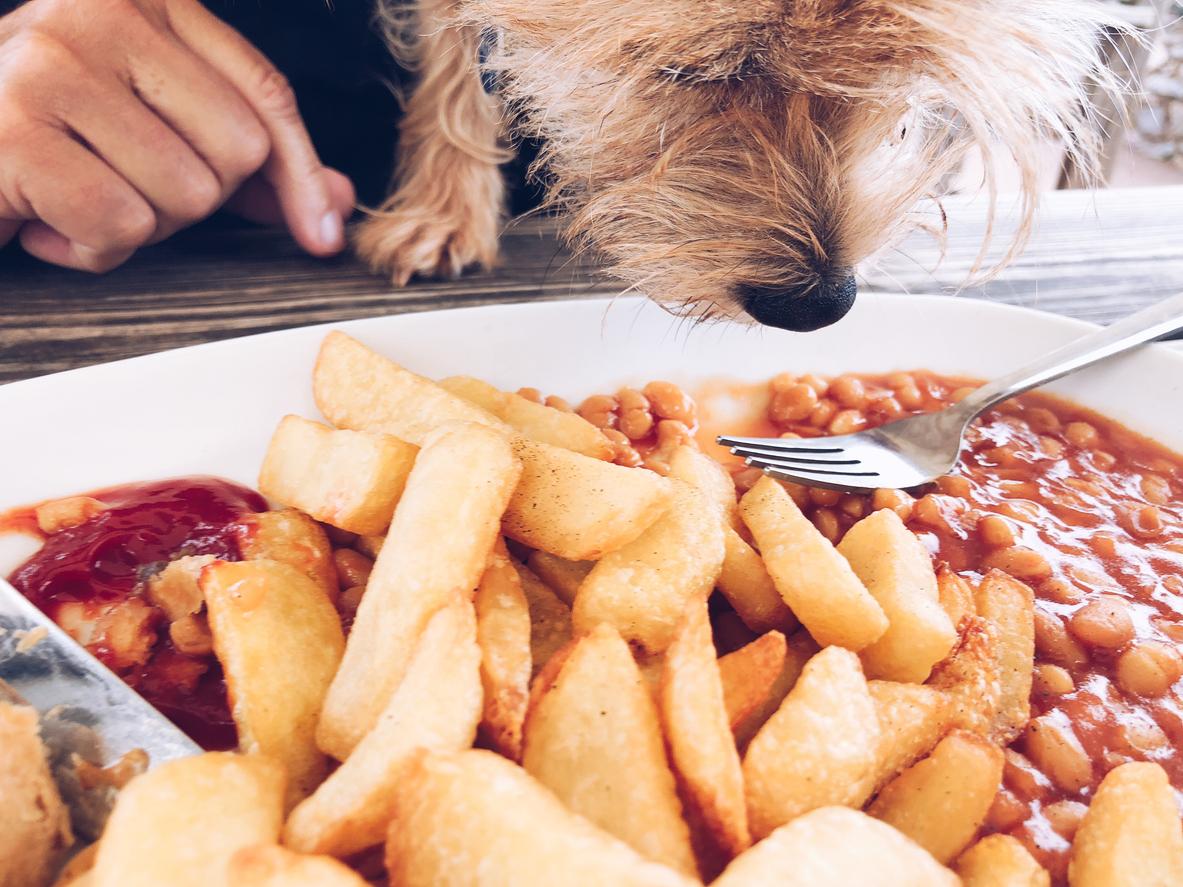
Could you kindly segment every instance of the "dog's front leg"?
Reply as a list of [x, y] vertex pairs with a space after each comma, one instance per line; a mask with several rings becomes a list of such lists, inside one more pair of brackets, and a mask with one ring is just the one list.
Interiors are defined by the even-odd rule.
[[413, 274], [456, 276], [469, 265], [492, 266], [496, 260], [498, 237], [503, 215], [505, 186], [498, 166], [509, 157], [500, 146], [501, 110], [498, 101], [484, 91], [478, 69], [477, 48], [478, 35], [469, 28], [448, 24], [448, 13], [456, 0], [417, 0], [413, 11], [417, 14], [415, 46], [419, 81], [406, 106], [400, 129], [395, 192], [356, 229], [355, 244], [359, 255], [377, 271], [389, 275], [397, 285], [404, 285]]

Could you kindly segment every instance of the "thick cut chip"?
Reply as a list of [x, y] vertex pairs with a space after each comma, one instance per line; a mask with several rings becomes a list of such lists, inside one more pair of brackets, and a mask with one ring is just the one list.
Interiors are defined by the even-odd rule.
[[364, 535], [380, 534], [386, 530], [419, 448], [389, 435], [336, 429], [289, 414], [280, 423], [273, 436], [259, 474], [259, 491], [271, 499], [296, 508], [319, 520], [344, 530]]
[[394, 798], [394, 810], [385, 851], [391, 887], [546, 887], [560, 884], [566, 887], [688, 887], [699, 882], [644, 858], [626, 844], [575, 814], [516, 765], [491, 752], [475, 750], [451, 754], [424, 754], [415, 762]]
[[717, 461], [693, 446], [684, 444], [675, 449], [669, 460], [669, 477], [687, 483], [703, 492], [719, 509], [727, 526], [736, 530], [742, 525], [739, 517], [736, 487], [730, 473]]
[[960, 642], [949, 656], [935, 667], [928, 685], [942, 691], [949, 706], [947, 725], [962, 728], [981, 735], [991, 735], [1000, 710], [1002, 689], [998, 652], [998, 628], [994, 623], [979, 616], [973, 616], [965, 621]]
[[1007, 834], [991, 834], [979, 841], [959, 857], [954, 870], [962, 879], [963, 887], [1050, 887], [1050, 874], [1043, 869], [1019, 840]]
[[0, 803], [4, 825], [0, 830], [0, 886], [5, 887], [42, 887], [50, 883], [63, 853], [73, 841], [68, 812], [53, 779], [38, 731], [38, 714], [33, 708], [0, 701]]
[[527, 437], [537, 441], [577, 452], [595, 459], [610, 460], [613, 455], [613, 447], [601, 431], [577, 413], [564, 411], [529, 400], [515, 393], [505, 392], [481, 380], [466, 376], [455, 376], [440, 380], [439, 385], [445, 390], [485, 410]]
[[958, 639], [955, 627], [940, 604], [935, 573], [927, 550], [892, 509], [881, 509], [862, 519], [845, 534], [837, 550], [849, 562], [855, 573], [882, 608], [888, 619], [888, 631], [859, 654], [869, 678], [921, 683], [928, 678], [933, 665], [945, 658]]
[[91, 875], [94, 887], [219, 887], [227, 884], [228, 861], [243, 847], [278, 841], [282, 817], [284, 770], [278, 763], [260, 755], [210, 753], [167, 762], [131, 780], [119, 795], [103, 835]]
[[533, 677], [549, 662], [555, 654], [572, 640], [573, 632], [570, 608], [543, 582], [527, 567], [515, 565], [527, 603], [530, 619], [530, 647]]
[[965, 620], [977, 615], [973, 586], [945, 563], [940, 563], [936, 572], [939, 602], [956, 630], [960, 633]]
[[288, 800], [290, 805], [309, 794], [326, 774], [327, 762], [315, 743], [316, 726], [327, 689], [340, 662], [345, 643], [338, 612], [310, 579], [293, 567], [273, 561], [218, 562], [203, 569], [199, 582], [206, 603], [214, 650], [224, 672], [241, 752], [265, 754], [282, 764], [287, 772]]
[[331, 857], [302, 855], [277, 845], [256, 845], [240, 849], [229, 862], [226, 887], [368, 887], [367, 882], [347, 866]]
[[1183, 883], [1183, 839], [1178, 808], [1166, 772], [1155, 763], [1131, 762], [1120, 766], [1109, 772], [1102, 781], [1075, 835], [1069, 867], [1069, 884], [1073, 887], [1175, 887]]
[[579, 588], [594, 566], [594, 561], [570, 561], [542, 551], [533, 551], [527, 559], [528, 566], [568, 607], [572, 606]]
[[868, 686], [874, 705], [880, 729], [880, 740], [873, 783], [877, 789], [931, 751], [948, 728], [951, 716], [951, 705], [943, 692], [926, 685], [880, 681], [869, 681]]
[[999, 709], [994, 720], [993, 737], [1001, 744], [1008, 743], [1018, 736], [1029, 720], [1034, 661], [1034, 596], [1031, 587], [995, 569], [985, 577], [977, 590], [975, 604], [978, 615], [994, 623], [997, 629], [996, 659], [998, 664], [1000, 685]]
[[860, 812], [840, 807], [826, 807], [806, 814], [783, 826], [732, 862], [712, 887], [763, 887], [774, 884], [790, 884], [797, 887], [854, 887], [861, 885], [880, 887], [959, 887], [958, 878], [921, 848], [892, 828]]
[[322, 343], [313, 372], [313, 396], [323, 415], [336, 427], [385, 433], [421, 447], [433, 431], [446, 425], [460, 423], [477, 423], [508, 431], [507, 426], [488, 412], [446, 391], [434, 382], [411, 372], [340, 331], [332, 331]]
[[883, 788], [866, 812], [889, 824], [927, 850], [940, 862], [948, 864], [970, 844], [984, 821], [1000, 785], [1004, 761], [1003, 750], [980, 736], [959, 730], [942, 739], [928, 757], [903, 772]]
[[718, 588], [748, 628], [758, 633], [774, 630], [792, 631], [800, 625], [782, 599], [762, 558], [734, 529], [725, 528], [725, 557], [717, 583]]
[[682, 482], [675, 482], [670, 509], [637, 539], [599, 559], [579, 589], [573, 609], [574, 629], [584, 633], [603, 621], [614, 625], [624, 638], [651, 654], [664, 652], [687, 605], [691, 600], [707, 600], [721, 569], [724, 555], [723, 531], [716, 510], [700, 491]]
[[503, 524], [506, 535], [524, 544], [570, 560], [594, 560], [635, 540], [666, 510], [670, 502], [671, 482], [650, 471], [620, 466], [519, 437], [514, 442], [514, 450], [523, 467], [521, 479], [506, 512]]
[[503, 541], [498, 540], [474, 598], [477, 621], [477, 635], [481, 653], [481, 680], [484, 691], [484, 708], [481, 724], [482, 733], [493, 747], [512, 760], [519, 760], [522, 726], [528, 701], [529, 683], [532, 674], [530, 610], [520, 577], [509, 556]]
[[571, 809], [622, 840], [647, 857], [689, 874], [697, 872], [688, 829], [683, 819], [673, 774], [668, 763], [657, 709], [626, 644], [612, 626], [603, 624], [575, 643], [552, 682], [533, 699], [524, 730], [523, 767]]
[[857, 655], [840, 647], [826, 647], [806, 664], [792, 691], [750, 743], [743, 764], [752, 836], [760, 839], [787, 822], [815, 808], [833, 805], [861, 806], [870, 793], [879, 738], [879, 727], [871, 697]]
[[666, 653], [660, 691], [660, 707], [673, 763], [693, 812], [703, 824], [715, 844], [729, 857], [737, 855], [750, 845], [741, 764], [728, 719], [706, 604], [704, 600], [690, 604]]
[[788, 607], [821, 646], [837, 645], [857, 652], [873, 644], [888, 629], [888, 621], [881, 607], [858, 578], [847, 561], [801, 512], [782, 485], [769, 477], [763, 477], [745, 494], [740, 504], [741, 514], [753, 537], [777, 589]]
[[453, 425], [428, 439], [417, 459], [372, 572], [347, 642], [344, 658], [328, 694], [316, 737], [322, 749], [342, 761], [377, 720], [402, 678], [413, 644], [429, 617], [456, 591], [470, 594], [476, 589], [497, 537], [500, 518], [513, 491], [520, 469], [503, 434], [481, 425]]
[[402, 776], [417, 749], [453, 751], [469, 747], [474, 740], [481, 709], [480, 650], [477, 644], [477, 628], [472, 603], [459, 594], [431, 618], [416, 644], [404, 678], [375, 724], [342, 765], [290, 815], [284, 830], [284, 843], [299, 852], [346, 856], [382, 843]]
[[316, 583], [330, 601], [335, 601], [338, 595], [338, 583], [331, 545], [323, 528], [315, 521], [296, 509], [286, 508], [243, 516], [236, 525], [236, 540], [244, 560], [262, 559], [285, 563], [301, 571]]
[[806, 631], [800, 630], [787, 639], [784, 657], [779, 672], [761, 701], [732, 727], [738, 747], [741, 751], [745, 750], [758, 731], [776, 712], [795, 685], [806, 664], [818, 653], [820, 648]]
[[729, 722], [733, 730], [758, 708], [768, 697], [777, 678], [781, 675], [786, 656], [786, 643], [784, 635], [777, 631], [772, 631], [749, 643], [743, 647], [717, 659]]

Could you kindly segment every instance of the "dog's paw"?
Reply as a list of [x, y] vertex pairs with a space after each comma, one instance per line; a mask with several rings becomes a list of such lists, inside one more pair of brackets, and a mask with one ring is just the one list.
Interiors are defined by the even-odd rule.
[[405, 286], [412, 276], [455, 277], [472, 265], [490, 269], [497, 260], [499, 220], [495, 214], [472, 211], [441, 212], [428, 208], [403, 205], [374, 215], [360, 224], [354, 234], [355, 247], [359, 256], [376, 272], [387, 275], [398, 286]]

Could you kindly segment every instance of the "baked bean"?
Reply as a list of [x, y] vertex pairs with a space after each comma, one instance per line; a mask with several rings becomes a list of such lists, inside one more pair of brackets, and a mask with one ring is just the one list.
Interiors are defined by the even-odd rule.
[[795, 504], [800, 510], [804, 510], [812, 505], [811, 494], [811, 490], [817, 488], [810, 488], [800, 484], [788, 481], [781, 481], [781, 484], [789, 494]]
[[941, 492], [947, 495], [963, 499], [969, 499], [972, 492], [972, 485], [968, 478], [961, 475], [952, 474], [943, 476], [937, 479], [936, 483]]
[[1064, 485], [1080, 492], [1096, 498], [1100, 498], [1106, 496], [1106, 491], [1098, 484], [1092, 481], [1081, 478], [1071, 477], [1063, 479]]
[[1169, 745], [1170, 739], [1158, 725], [1149, 719], [1131, 720], [1123, 721], [1118, 725], [1117, 732], [1118, 736], [1133, 758], [1143, 758]]
[[845, 514], [857, 521], [866, 515], [867, 511], [868, 503], [867, 497], [862, 495], [848, 494], [843, 496], [840, 505], [840, 510]]
[[809, 500], [817, 506], [830, 507], [838, 504], [842, 497], [842, 493], [838, 491], [817, 487], [813, 487], [808, 490]]
[[822, 535], [832, 543], [837, 544], [841, 534], [841, 527], [838, 517], [832, 509], [823, 507], [816, 510], [813, 515], [813, 523]]
[[955, 403], [958, 403], [970, 395], [976, 390], [976, 386], [962, 386], [953, 390], [950, 395], [950, 400]]
[[898, 400], [892, 394], [873, 399], [866, 408], [867, 419], [877, 425], [885, 424], [901, 417], [904, 411]]
[[909, 494], [901, 490], [885, 489], [878, 489], [873, 492], [871, 500], [872, 509], [877, 511], [886, 508], [894, 510], [901, 519], [906, 522], [911, 519], [915, 502], [914, 498]]
[[[1155, 627], [1170, 640], [1176, 643], [1183, 644], [1183, 623], [1175, 622], [1162, 617], [1156, 617], [1152, 620]], [[1174, 593], [1183, 593], [1182, 591]]]
[[739, 494], [745, 493], [761, 479], [764, 475], [763, 471], [758, 468], [746, 467], [732, 475], [732, 479]]
[[1055, 832], [1068, 841], [1072, 840], [1088, 808], [1085, 804], [1071, 800], [1062, 800], [1042, 807], [1042, 812]]
[[1070, 630], [1075, 637], [1093, 648], [1116, 650], [1132, 639], [1135, 633], [1128, 605], [1124, 599], [1111, 595], [1103, 595], [1087, 603], [1073, 614], [1069, 622]]
[[339, 585], [342, 590], [355, 586], [363, 586], [367, 583], [373, 567], [373, 560], [352, 549], [336, 549], [333, 554]]
[[804, 384], [796, 384], [786, 389], [774, 393], [770, 400], [768, 409], [769, 417], [775, 424], [784, 425], [802, 420], [808, 417], [818, 405], [818, 398], [814, 388]]
[[1116, 662], [1116, 674], [1118, 685], [1127, 692], [1141, 696], [1155, 697], [1164, 695], [1183, 674], [1183, 657], [1176, 646], [1158, 641], [1145, 640], [1135, 643], [1121, 653]]
[[613, 463], [627, 467], [638, 467], [643, 464], [643, 460], [639, 452], [633, 447], [629, 438], [623, 433], [616, 429], [600, 429], [613, 447]]
[[678, 421], [689, 428], [697, 425], [697, 416], [695, 402], [675, 384], [664, 381], [654, 381], [644, 386], [643, 393], [650, 402], [654, 415], [661, 419]]
[[1097, 555], [1099, 557], [1104, 560], [1109, 560], [1117, 557], [1118, 547], [1118, 540], [1113, 534], [1106, 532], [1100, 532], [1092, 535], [1089, 541], [1090, 546]]
[[982, 457], [990, 464], [1000, 468], [1015, 468], [1026, 465], [1028, 460], [1023, 456], [1015, 446], [1009, 444], [985, 448], [981, 453]]
[[1069, 604], [1079, 603], [1085, 594], [1074, 585], [1062, 579], [1053, 577], [1044, 581], [1039, 587], [1039, 597], [1060, 603]]
[[611, 395], [591, 395], [582, 402], [577, 411], [580, 416], [592, 424], [600, 428], [616, 428], [618, 419], [617, 412], [619, 405], [619, 400]]
[[1168, 480], [1159, 475], [1147, 474], [1140, 479], [1140, 487], [1144, 497], [1152, 504], [1161, 505], [1168, 505], [1172, 498], [1172, 490]]
[[829, 386], [829, 395], [838, 401], [840, 405], [846, 408], [859, 410], [867, 403], [867, 395], [865, 385], [861, 380], [853, 376], [843, 375], [834, 380]]
[[924, 398], [919, 388], [914, 383], [896, 388], [894, 396], [903, 408], [907, 410], [920, 410], [924, 405]]
[[1062, 619], [1056, 615], [1037, 608], [1034, 615], [1034, 634], [1035, 646], [1041, 657], [1071, 669], [1077, 669], [1090, 661], [1086, 649], [1068, 632]]
[[1135, 503], [1118, 508], [1116, 512], [1117, 522], [1129, 535], [1142, 540], [1154, 538], [1161, 533], [1164, 527], [1161, 513], [1155, 505], [1139, 505]]
[[796, 432], [790, 431], [786, 431], [781, 433], [778, 437], [781, 439], [802, 439], [802, 435]]
[[913, 508], [913, 519], [927, 526], [947, 533], [953, 531], [952, 518], [965, 512], [968, 507], [964, 501], [956, 498], [940, 494], [930, 493], [917, 500]]
[[347, 589], [342, 592], [337, 602], [337, 609], [342, 616], [352, 619], [356, 613], [366, 589], [365, 586], [356, 586]]
[[668, 476], [670, 468], [669, 461], [672, 457], [675, 450], [682, 445], [694, 445], [694, 441], [688, 427], [680, 421], [668, 419], [662, 419], [656, 425], [656, 446], [644, 459], [643, 463], [645, 467], [663, 476]]
[[1018, 579], [1026, 581], [1037, 581], [1051, 577], [1052, 567], [1042, 555], [1031, 549], [1019, 546], [993, 550], [982, 558], [982, 566], [986, 569], [999, 569]]
[[829, 383], [825, 380], [814, 374], [807, 374], [800, 377], [798, 381], [813, 388], [819, 398], [825, 395], [829, 388]]
[[1038, 768], [1049, 777], [1054, 784], [1065, 792], [1076, 793], [1088, 787], [1093, 781], [1092, 763], [1070, 725], [1058, 722], [1053, 716], [1045, 715], [1032, 719], [1024, 733], [1023, 742], [1025, 753]]
[[516, 393], [521, 397], [532, 402], [540, 404], [544, 403], [543, 397], [539, 389], [532, 387], [523, 387], [518, 389]]
[[1113, 469], [1117, 461], [1116, 457], [1111, 453], [1104, 451], [1098, 451], [1093, 454], [1093, 462], [1097, 469], [1103, 472], [1107, 472]]
[[1052, 786], [1050, 779], [1025, 755], [1012, 746], [1004, 749], [1004, 761], [1003, 780], [1019, 797], [1031, 800], [1040, 799], [1047, 795]]
[[1040, 506], [1033, 502], [1022, 500], [1012, 500], [999, 503], [995, 508], [997, 512], [1021, 523], [1037, 524], [1043, 517], [1043, 510]]
[[1025, 411], [1024, 416], [1027, 425], [1038, 434], [1044, 434], [1059, 432], [1062, 428], [1062, 424], [1057, 416], [1048, 409], [1040, 407], [1034, 407]]
[[347, 531], [326, 523], [319, 524], [324, 530], [331, 544], [335, 547], [352, 547], [356, 542], [358, 538], [358, 534]]
[[1017, 539], [1015, 532], [1011, 524], [1005, 518], [991, 514], [983, 517], [977, 524], [977, 531], [979, 536], [985, 544], [992, 547], [1001, 548], [1013, 546]]
[[821, 400], [811, 412], [808, 420], [810, 424], [817, 428], [824, 428], [828, 426], [838, 411], [837, 404], [830, 400]]
[[1069, 423], [1064, 430], [1065, 436], [1070, 443], [1081, 448], [1093, 448], [1099, 441], [1099, 433], [1094, 426], [1085, 422], [1075, 421]]
[[618, 394], [619, 409], [618, 428], [629, 440], [638, 440], [646, 437], [652, 432], [654, 425], [654, 420], [648, 399], [639, 391], [629, 388], [624, 388]]
[[1036, 666], [1033, 676], [1033, 693], [1044, 696], [1060, 696], [1069, 694], [1075, 690], [1075, 685], [1070, 673], [1064, 667], [1048, 663], [1043, 663]]
[[769, 382], [769, 390], [771, 394], [786, 390], [799, 383], [795, 375], [787, 372], [783, 372], [773, 377]]
[[1040, 493], [1038, 485], [1034, 481], [1011, 480], [1003, 480], [998, 483], [999, 490], [1009, 498], [1031, 501], [1039, 498]]
[[1046, 435], [1039, 437], [1039, 446], [1041, 455], [1045, 458], [1054, 459], [1062, 458], [1065, 450], [1064, 444], [1056, 438]]
[[575, 412], [574, 407], [564, 398], [554, 395], [550, 395], [545, 398], [545, 405], [554, 409], [564, 412]]
[[866, 425], [866, 420], [857, 409], [847, 409], [837, 413], [828, 426], [829, 433], [833, 435], [840, 435], [849, 434], [859, 430]]
[[1017, 798], [1010, 790], [1003, 788], [996, 794], [986, 817], [985, 824], [991, 832], [1005, 832], [1025, 821], [1031, 814], [1030, 804]]

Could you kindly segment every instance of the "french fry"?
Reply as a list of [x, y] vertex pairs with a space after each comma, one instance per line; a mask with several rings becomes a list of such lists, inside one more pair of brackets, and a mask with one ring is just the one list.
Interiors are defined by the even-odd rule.
[[928, 757], [904, 771], [882, 789], [867, 810], [868, 814], [889, 824], [927, 850], [940, 862], [948, 864], [970, 844], [984, 821], [1001, 782], [1004, 759], [1001, 749], [980, 736], [959, 730], [951, 733], [940, 741]]
[[743, 525], [739, 518], [736, 488], [730, 473], [717, 461], [703, 453], [694, 446], [683, 444], [675, 449], [669, 460], [669, 477], [687, 483], [703, 492], [718, 508], [727, 526], [737, 530]]
[[703, 823], [713, 842], [729, 859], [744, 851], [751, 843], [747, 821], [741, 764], [728, 720], [706, 603], [693, 601], [688, 606], [665, 657], [660, 690], [660, 709], [673, 764], [692, 812]]
[[1075, 835], [1067, 878], [1071, 887], [1164, 887], [1183, 884], [1183, 832], [1173, 791], [1165, 771], [1157, 763], [1131, 762], [1117, 767], [1109, 772], [1102, 781]]
[[949, 705], [947, 726], [959, 727], [984, 736], [992, 733], [1001, 705], [1002, 686], [997, 649], [999, 642], [997, 625], [976, 615], [963, 622], [962, 636], [958, 645], [947, 658], [933, 669], [928, 685], [943, 692]]
[[218, 562], [203, 569], [199, 582], [207, 606], [214, 651], [224, 671], [241, 752], [265, 754], [284, 766], [287, 776], [288, 806], [308, 795], [325, 776], [328, 764], [315, 743], [316, 723], [327, 689], [340, 662], [345, 642], [338, 613], [312, 581], [294, 567], [273, 561]]
[[770, 884], [791, 884], [795, 887], [835, 887], [839, 885], [873, 885], [877, 887], [959, 887], [958, 877], [938, 863], [926, 852], [894, 829], [862, 813], [841, 807], [828, 807], [812, 811], [783, 826], [732, 862], [712, 887], [763, 887]]
[[771, 631], [741, 648], [717, 659], [729, 723], [733, 731], [768, 698], [775, 682], [782, 673], [786, 655], [786, 643], [784, 635], [777, 631]]
[[477, 626], [472, 604], [459, 593], [430, 619], [415, 646], [404, 678], [375, 724], [344, 762], [317, 790], [293, 810], [284, 828], [284, 844], [299, 852], [344, 857], [382, 843], [401, 779], [417, 749], [452, 751], [469, 747], [474, 740], [481, 711], [480, 649], [477, 643]]
[[930, 686], [882, 681], [869, 681], [868, 686], [874, 705], [880, 729], [880, 740], [876, 758], [874, 785], [876, 790], [932, 750], [948, 728], [951, 718], [951, 705], [944, 693]]
[[316, 519], [347, 531], [365, 535], [385, 533], [419, 448], [389, 435], [336, 429], [291, 414], [282, 419], [271, 440], [259, 473], [259, 490], [272, 500], [297, 508]]
[[1050, 874], [1039, 865], [1020, 841], [1008, 834], [990, 834], [960, 855], [954, 870], [962, 879], [963, 887], [1050, 887]]
[[612, 626], [603, 623], [575, 643], [552, 682], [533, 700], [525, 723], [522, 764], [527, 772], [550, 790], [573, 811], [627, 843], [644, 856], [691, 875], [697, 870], [675, 785], [667, 760], [658, 712], [626, 644]]
[[463, 887], [483, 885], [514, 885], [528, 887], [561, 884], [567, 887], [690, 887], [698, 882], [641, 856], [629, 846], [574, 813], [517, 766], [491, 752], [476, 750], [450, 754], [423, 754], [414, 763], [394, 797], [394, 810], [385, 850], [391, 887]]
[[[0, 829], [0, 885], [7, 887], [42, 887], [50, 883], [63, 853], [73, 842], [69, 810], [64, 804], [50, 770], [45, 748], [39, 737], [37, 712], [32, 707], [0, 701], [0, 809], [4, 810], [4, 827]], [[0, 694], [7, 686], [0, 683]]]
[[879, 739], [879, 727], [873, 703], [857, 655], [840, 647], [827, 647], [809, 661], [783, 703], [750, 742], [743, 763], [751, 832], [756, 839], [763, 838], [780, 826], [815, 808], [839, 804], [860, 807], [871, 791]]
[[757, 633], [779, 630], [792, 633], [800, 624], [782, 599], [762, 558], [734, 529], [729, 527], [724, 530], [725, 557], [717, 583], [718, 588], [745, 624]]
[[786, 652], [781, 669], [764, 698], [757, 707], [740, 721], [733, 729], [737, 745], [742, 753], [746, 750], [754, 736], [777, 711], [795, 685], [806, 664], [821, 650], [808, 632], [802, 629], [790, 636], [786, 642]]
[[242, 557], [246, 560], [263, 559], [289, 564], [302, 572], [315, 582], [330, 601], [335, 601], [338, 595], [338, 583], [332, 555], [332, 548], [322, 527], [306, 515], [295, 509], [286, 508], [243, 516], [236, 524], [236, 537]]
[[671, 482], [649, 471], [620, 466], [519, 437], [514, 442], [514, 452], [523, 464], [522, 476], [503, 520], [504, 534], [524, 544], [570, 560], [593, 560], [636, 539], [670, 506]]
[[505, 392], [476, 378], [465, 376], [455, 376], [439, 380], [440, 387], [490, 413], [528, 438], [576, 452], [595, 459], [610, 460], [613, 455], [613, 447], [601, 431], [577, 413], [564, 411], [529, 400], [515, 393]]
[[822, 646], [837, 645], [857, 652], [877, 641], [888, 628], [888, 621], [881, 607], [860, 581], [848, 563], [800, 511], [784, 488], [770, 477], [762, 477], [744, 496], [740, 504], [741, 516], [753, 535], [769, 573], [787, 606]]
[[938, 567], [936, 573], [939, 602], [956, 630], [960, 633], [963, 622], [977, 614], [973, 588], [968, 581], [951, 569], [947, 564], [942, 562]]
[[486, 411], [446, 391], [429, 379], [416, 375], [343, 333], [333, 330], [323, 340], [313, 372], [313, 394], [318, 407], [326, 418], [337, 428], [385, 433], [420, 447], [433, 431], [446, 425], [458, 423], [476, 423], [507, 431], [509, 427]]
[[264, 756], [223, 753], [207, 753], [199, 756], [169, 761], [131, 780], [119, 795], [104, 832], [91, 875], [94, 887], [212, 887], [226, 883], [226, 869], [230, 859], [244, 846], [278, 842], [284, 793], [284, 770], [279, 764]]
[[520, 578], [503, 543], [499, 538], [474, 597], [477, 622], [477, 637], [481, 652], [481, 680], [484, 692], [484, 708], [481, 724], [482, 732], [493, 747], [511, 760], [520, 759], [521, 732], [528, 701], [529, 683], [532, 674], [530, 609]]
[[998, 743], [1007, 744], [1019, 735], [1029, 720], [1034, 661], [1034, 596], [1030, 587], [1000, 571], [992, 570], [981, 582], [975, 595], [975, 607], [980, 616], [994, 623], [997, 629], [996, 657], [999, 669], [1000, 691], [999, 709], [994, 719], [993, 736]]
[[936, 578], [929, 553], [893, 510], [881, 509], [860, 520], [846, 532], [837, 549], [888, 617], [888, 628], [880, 638], [859, 652], [868, 678], [921, 683], [928, 678], [933, 665], [945, 658], [957, 640], [956, 630], [939, 602]]
[[570, 561], [543, 551], [533, 551], [526, 560], [530, 569], [569, 607], [573, 605], [578, 588], [594, 566], [594, 562], [586, 561]]
[[596, 563], [579, 589], [572, 612], [575, 630], [584, 633], [603, 621], [613, 624], [624, 638], [650, 654], [661, 653], [672, 640], [678, 622], [689, 600], [707, 600], [721, 569], [724, 555], [722, 528], [715, 509], [700, 491], [682, 482], [676, 482], [668, 511], [635, 540], [603, 557]]
[[515, 485], [520, 469], [503, 434], [482, 425], [454, 425], [426, 440], [394, 515], [387, 541], [381, 548], [348, 638], [344, 658], [327, 695], [316, 738], [322, 749], [342, 761], [374, 724], [402, 678], [413, 644], [429, 617], [456, 591], [472, 594], [478, 584], [498, 534], [499, 521]]
[[526, 567], [517, 565], [522, 591], [526, 598], [530, 619], [530, 648], [533, 678], [549, 662], [556, 653], [571, 641], [573, 634], [570, 608], [559, 599], [551, 589]]
[[231, 858], [227, 870], [227, 887], [368, 887], [367, 882], [347, 866], [331, 857], [302, 855], [277, 845], [262, 844], [242, 848]]

